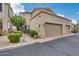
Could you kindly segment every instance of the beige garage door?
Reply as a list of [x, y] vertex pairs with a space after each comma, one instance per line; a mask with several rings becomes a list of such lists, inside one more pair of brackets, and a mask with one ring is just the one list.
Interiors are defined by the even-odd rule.
[[66, 25], [66, 34], [69, 34], [70, 32], [70, 26]]
[[58, 24], [54, 24], [46, 23], [45, 26], [45, 36], [48, 37], [54, 37], [62, 34], [62, 25]]

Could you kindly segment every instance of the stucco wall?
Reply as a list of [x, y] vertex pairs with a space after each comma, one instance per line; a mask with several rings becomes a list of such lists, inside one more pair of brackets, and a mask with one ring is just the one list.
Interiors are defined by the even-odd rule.
[[41, 25], [41, 19], [39, 15], [37, 16], [32, 20], [30, 22], [30, 28], [34, 30], [38, 31], [39, 35], [41, 35], [40, 32], [41, 27], [40, 29]]
[[[10, 8], [9, 5], [10, 4], [4, 3], [6, 4], [2, 3], [2, 21], [3, 25], [2, 23], [3, 27], [3, 31], [5, 34], [8, 33], [8, 21], [10, 20], [9, 14], [8, 13], [10, 12], [8, 12]], [[11, 17], [12, 15], [13, 14], [10, 15]]]
[[29, 20], [31, 17], [31, 13], [20, 13], [21, 16], [24, 17], [25, 21], [26, 19], [26, 24], [29, 25]]
[[[66, 25], [69, 25], [70, 27], [70, 33], [72, 28], [71, 27], [72, 24], [71, 21], [58, 17], [54, 16], [44, 13], [42, 13], [41, 16], [43, 21], [42, 21], [44, 25], [45, 23], [46, 22], [51, 23], [62, 24], [62, 34], [66, 34]], [[44, 28], [43, 26], [43, 30], [46, 30]], [[43, 31], [43, 33], [44, 33], [44, 32]]]
[[[40, 14], [31, 20], [30, 21], [30, 27], [31, 29], [35, 29], [36, 30], [40, 33], [41, 37], [45, 37], [45, 29], [44, 25], [46, 22], [51, 23], [62, 24], [62, 34], [65, 34], [66, 32], [65, 28], [67, 28], [64, 26], [69, 25], [71, 26], [72, 25], [71, 21], [61, 18], [54, 16], [44, 13], [42, 13]], [[39, 26], [39, 24], [41, 24], [40, 27]], [[37, 29], [39, 28], [40, 30]]]
[[3, 15], [3, 31], [7, 33], [8, 31], [8, 8], [7, 4], [2, 4], [2, 7], [3, 11], [2, 9]]
[[41, 13], [41, 17], [42, 17], [44, 22], [56, 23], [61, 24], [65, 24], [70, 25], [72, 23], [70, 21], [56, 16], [50, 15], [45, 13]]
[[45, 11], [52, 14], [56, 14], [52, 11], [49, 11], [45, 9], [39, 9], [32, 12], [32, 17], [39, 13], [41, 11]]
[[3, 14], [4, 13], [0, 12], [0, 19], [3, 19]]

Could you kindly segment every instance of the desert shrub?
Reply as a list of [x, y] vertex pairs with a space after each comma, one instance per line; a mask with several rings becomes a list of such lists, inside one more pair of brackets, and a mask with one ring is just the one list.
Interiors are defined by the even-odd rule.
[[34, 36], [38, 35], [38, 32], [34, 30], [30, 30], [30, 36], [32, 37], [36, 37]]
[[8, 38], [10, 41], [10, 42], [14, 43], [18, 43], [20, 40], [21, 34], [19, 33], [10, 33], [9, 35], [8, 33]]
[[15, 33], [20, 34], [21, 37], [22, 35], [22, 31], [14, 31], [16, 32], [12, 32]]
[[27, 28], [27, 32], [33, 39], [34, 37], [34, 39], [38, 37], [38, 32], [29, 28], [28, 30]]
[[32, 38], [34, 39], [39, 38], [39, 37], [40, 36], [36, 35]]

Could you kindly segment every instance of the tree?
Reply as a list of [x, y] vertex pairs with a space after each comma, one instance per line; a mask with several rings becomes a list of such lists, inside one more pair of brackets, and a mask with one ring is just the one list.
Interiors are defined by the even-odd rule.
[[11, 20], [12, 24], [18, 29], [16, 30], [22, 30], [23, 26], [25, 22], [25, 19], [21, 16], [16, 16], [16, 15], [12, 17]]

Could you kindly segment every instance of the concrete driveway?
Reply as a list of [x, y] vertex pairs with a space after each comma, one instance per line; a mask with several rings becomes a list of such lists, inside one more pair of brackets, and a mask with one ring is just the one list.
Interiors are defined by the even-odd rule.
[[48, 42], [42, 43], [36, 43], [31, 45], [25, 46], [18, 48], [5, 51], [0, 51], [0, 55], [3, 56], [79, 56], [79, 34], [75, 35], [74, 35], [67, 37], [62, 38], [55, 40], [52, 41], [52, 40]]

